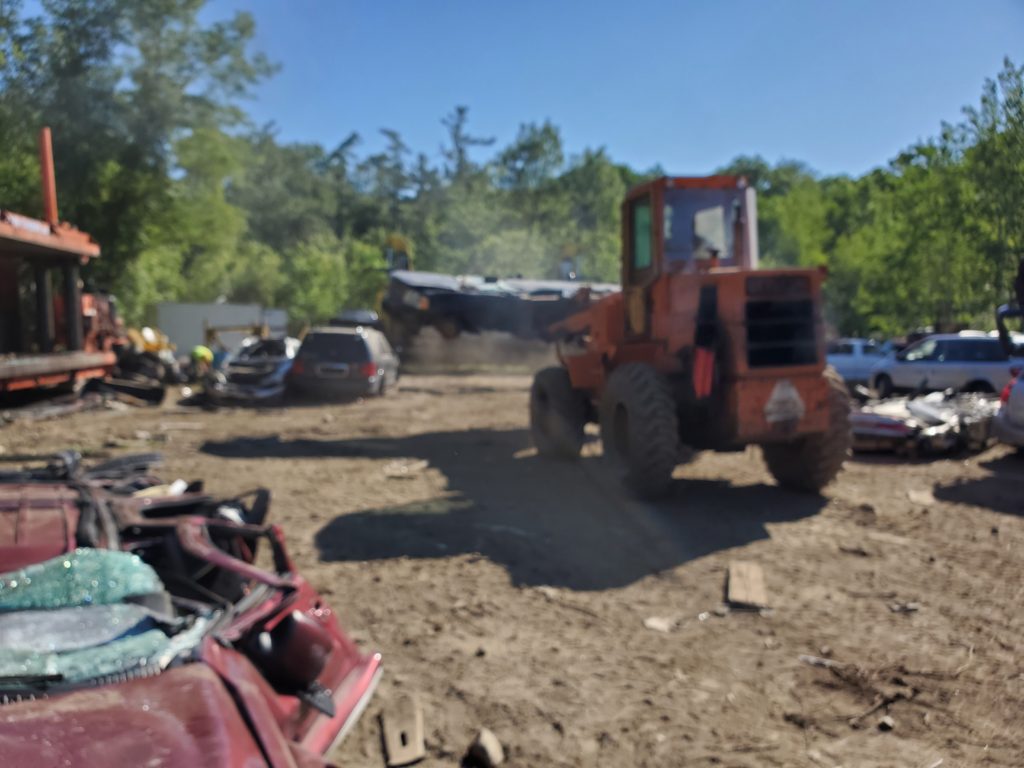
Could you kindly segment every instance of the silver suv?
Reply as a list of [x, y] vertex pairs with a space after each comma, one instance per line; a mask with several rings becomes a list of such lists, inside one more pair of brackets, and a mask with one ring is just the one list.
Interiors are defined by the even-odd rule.
[[870, 384], [883, 398], [896, 391], [957, 389], [961, 391], [1000, 392], [1010, 379], [1019, 372], [1022, 360], [1008, 357], [998, 339], [981, 332], [963, 332], [959, 334], [943, 334], [930, 336], [877, 363], [871, 371]]

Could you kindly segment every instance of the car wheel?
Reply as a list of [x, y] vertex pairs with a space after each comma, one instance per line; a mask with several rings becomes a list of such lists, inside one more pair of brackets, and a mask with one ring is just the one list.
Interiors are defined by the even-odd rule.
[[880, 398], [886, 398], [892, 395], [894, 388], [891, 377], [886, 374], [880, 374], [875, 379], [874, 388]]
[[462, 328], [457, 319], [449, 317], [445, 317], [435, 321], [435, 327], [445, 340], [454, 340], [461, 334]]
[[995, 391], [994, 387], [988, 382], [984, 380], [976, 380], [968, 383], [962, 390], [963, 392], [974, 393], [994, 393]]

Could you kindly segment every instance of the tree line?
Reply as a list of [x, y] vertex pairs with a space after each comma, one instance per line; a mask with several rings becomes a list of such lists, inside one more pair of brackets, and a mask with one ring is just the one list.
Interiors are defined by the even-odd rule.
[[[27, 14], [22, 3], [4, 0], [0, 13], [0, 206], [39, 216], [37, 129], [45, 123], [53, 127], [61, 216], [93, 234], [104, 250], [87, 275], [92, 284], [115, 292], [130, 323], [145, 322], [157, 301], [239, 301], [286, 307], [296, 323], [322, 321], [342, 308], [372, 306], [383, 284], [382, 250], [398, 236], [407, 244], [418, 270], [553, 277], [562, 258], [574, 258], [584, 278], [617, 281], [619, 264], [619, 203], [630, 186], [662, 173], [660, 168], [638, 170], [614, 161], [603, 147], [567, 157], [560, 131], [551, 121], [523, 123], [507, 147], [473, 131], [467, 107], [457, 106], [439, 121], [440, 155], [411, 149], [395, 130], [382, 129], [383, 150], [363, 152], [361, 136], [340, 131], [335, 145], [281, 142], [271, 126], [255, 126], [244, 110], [245, 97], [277, 67], [252, 48], [256, 22], [244, 11], [223, 22], [204, 23], [199, 16], [206, 0], [42, 0], [38, 15]], [[1009, 297], [1016, 266], [1024, 251], [1024, 71], [1009, 60], [960, 120], [861, 177], [821, 177], [802, 163], [740, 156], [717, 171], [747, 174], [759, 192], [762, 264], [828, 266], [827, 314], [839, 333], [894, 334], [928, 324], [991, 325], [992, 308]]]

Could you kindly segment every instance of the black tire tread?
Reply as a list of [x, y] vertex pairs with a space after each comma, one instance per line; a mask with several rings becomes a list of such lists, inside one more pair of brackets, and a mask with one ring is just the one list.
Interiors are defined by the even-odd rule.
[[[650, 366], [640, 363], [630, 363], [617, 368], [609, 378], [600, 407], [601, 429], [606, 459], [621, 476], [626, 487], [641, 498], [654, 499], [665, 495], [671, 486], [672, 472], [681, 459], [676, 405], [666, 380]], [[613, 444], [615, 410], [619, 404], [625, 406], [628, 417], [629, 456], [620, 456]]]
[[549, 367], [537, 372], [531, 387], [530, 402], [530, 423], [533, 442], [539, 454], [544, 457], [570, 460], [578, 457], [583, 446], [587, 407], [584, 397], [572, 387], [568, 371], [561, 367]]
[[850, 452], [852, 438], [850, 422], [850, 400], [848, 391], [842, 379], [834, 369], [829, 366], [823, 374], [829, 386], [829, 427], [826, 432], [787, 443], [777, 443], [762, 445], [762, 451], [767, 467], [780, 486], [793, 490], [812, 493], [818, 493], [836, 478]]
[[[880, 374], [874, 378], [873, 387], [880, 398], [886, 398], [892, 395], [894, 391], [894, 387], [891, 377], [886, 374]], [[888, 382], [883, 386], [882, 382]]]

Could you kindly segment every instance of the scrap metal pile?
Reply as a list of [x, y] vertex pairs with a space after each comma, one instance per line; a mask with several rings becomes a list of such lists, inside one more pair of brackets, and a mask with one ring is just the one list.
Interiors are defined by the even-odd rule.
[[947, 391], [935, 392], [922, 396], [896, 397], [880, 400], [868, 400], [852, 411], [850, 418], [854, 441], [853, 448], [857, 451], [889, 451], [908, 456], [949, 453], [961, 450], [980, 451], [993, 442], [991, 431], [992, 421], [999, 407], [999, 400], [995, 395], [980, 393], [959, 393]]

